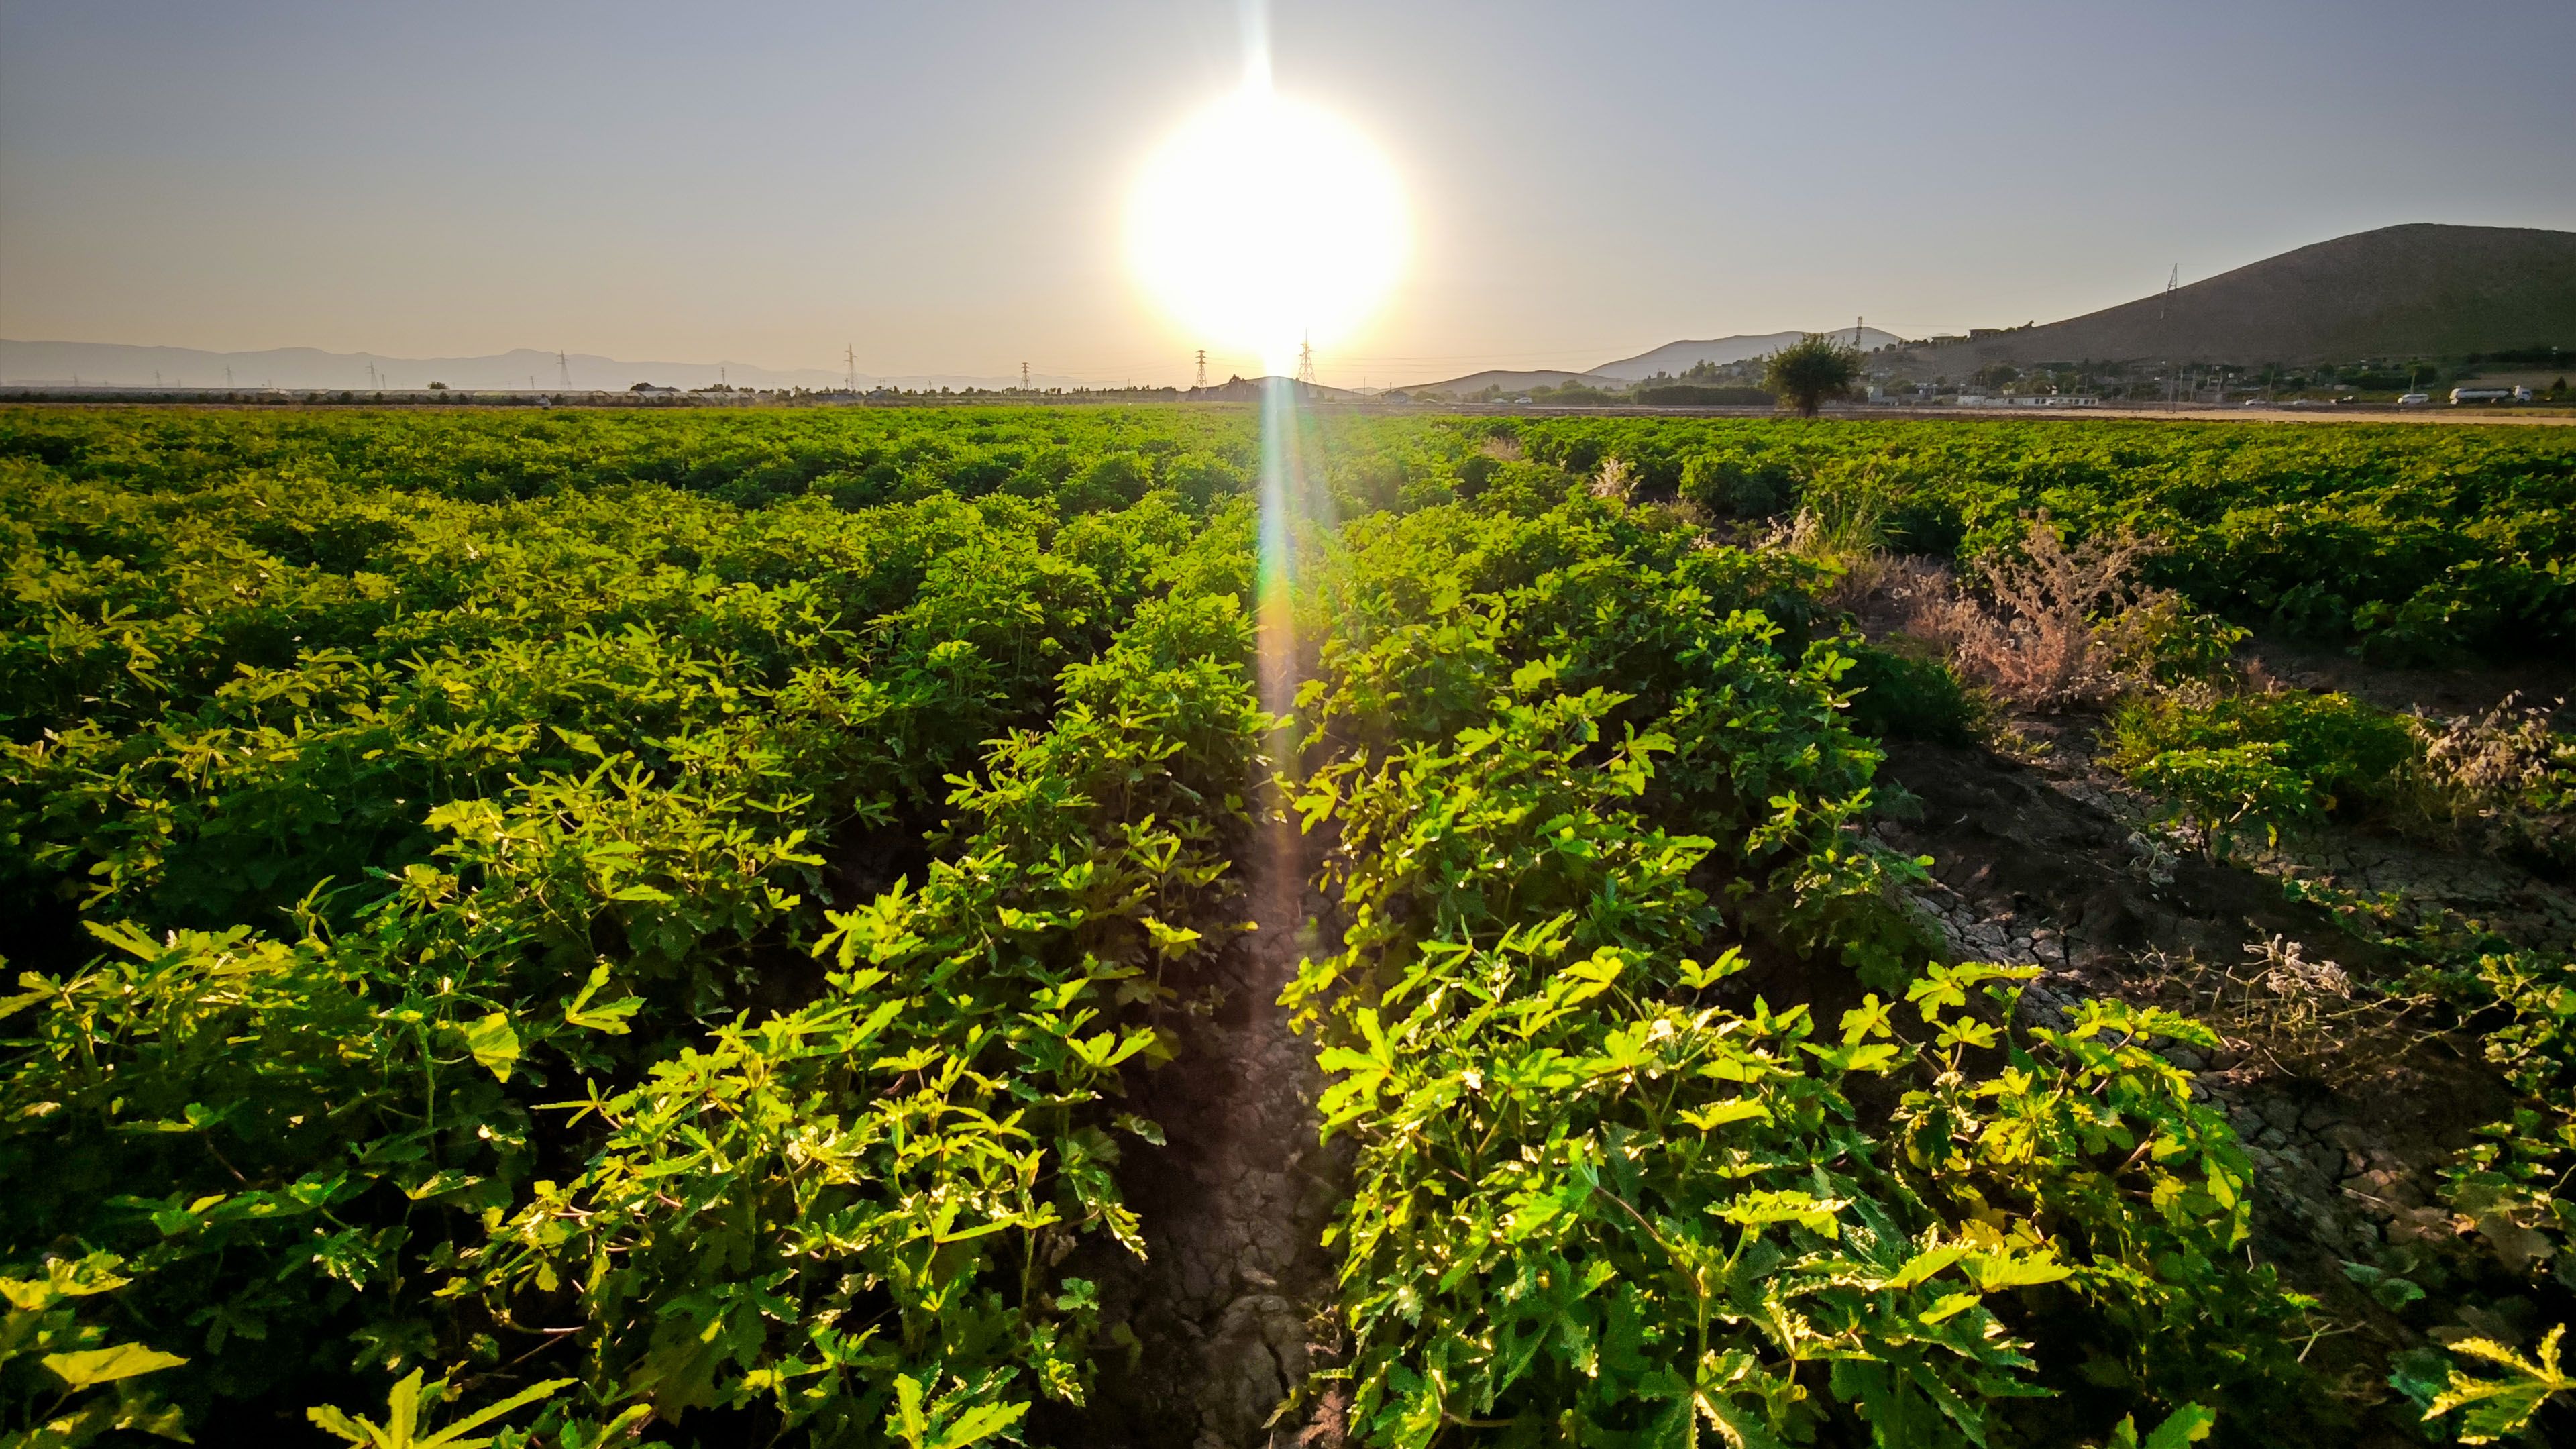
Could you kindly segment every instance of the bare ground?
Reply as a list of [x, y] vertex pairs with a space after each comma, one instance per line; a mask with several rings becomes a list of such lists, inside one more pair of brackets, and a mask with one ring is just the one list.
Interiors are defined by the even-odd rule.
[[1120, 1173], [1123, 1194], [1142, 1219], [1147, 1259], [1103, 1252], [1076, 1268], [1103, 1284], [1103, 1321], [1134, 1335], [1125, 1356], [1109, 1351], [1089, 1409], [1047, 1434], [1052, 1443], [1235, 1449], [1239, 1446], [1339, 1446], [1341, 1395], [1310, 1392], [1309, 1372], [1332, 1361], [1340, 1343], [1334, 1315], [1336, 1258], [1322, 1244], [1349, 1189], [1347, 1143], [1321, 1144], [1315, 1102], [1325, 1083], [1312, 1042], [1291, 1032], [1277, 999], [1297, 971], [1303, 923], [1326, 915], [1326, 903], [1304, 888], [1311, 844], [1278, 822], [1249, 856], [1251, 930], [1224, 948], [1188, 1003], [1164, 1024], [1178, 1047], [1173, 1062], [1129, 1077], [1136, 1110], [1163, 1127], [1168, 1148], [1130, 1156]]

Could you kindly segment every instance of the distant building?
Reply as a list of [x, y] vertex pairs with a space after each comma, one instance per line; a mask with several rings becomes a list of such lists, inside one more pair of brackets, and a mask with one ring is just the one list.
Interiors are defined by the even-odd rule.
[[630, 391], [638, 395], [647, 396], [678, 396], [680, 391], [675, 387], [657, 385], [639, 382], [631, 387]]

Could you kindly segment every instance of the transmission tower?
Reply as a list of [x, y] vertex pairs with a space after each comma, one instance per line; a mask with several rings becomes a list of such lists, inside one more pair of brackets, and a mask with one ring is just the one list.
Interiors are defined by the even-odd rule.
[[1862, 350], [1862, 335], [1865, 318], [1857, 313], [1853, 338], [1852, 347], [1855, 352]]
[[1194, 390], [1203, 390], [1207, 387], [1206, 350], [1202, 348], [1196, 351], [1196, 369]]
[[856, 381], [854, 345], [845, 345], [845, 366], [846, 370], [845, 383], [846, 390], [854, 394], [858, 391]]
[[1024, 360], [1020, 366], [1020, 389], [1024, 392], [1028, 392], [1030, 387], [1029, 372], [1029, 364]]
[[572, 386], [569, 375], [568, 359], [565, 353], [559, 349], [558, 355], [559, 371], [559, 382], [561, 389], [568, 392]]
[[2160, 310], [2160, 320], [2170, 316], [2170, 302], [2178, 286], [2178, 263], [2175, 263], [2169, 275], [2168, 284], [2163, 294]]
[[1314, 365], [1310, 339], [1301, 341], [1296, 380], [1310, 386], [1315, 384]]

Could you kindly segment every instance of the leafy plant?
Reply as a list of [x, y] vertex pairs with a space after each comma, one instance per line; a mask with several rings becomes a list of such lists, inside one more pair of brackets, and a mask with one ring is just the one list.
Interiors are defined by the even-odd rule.
[[2211, 857], [2225, 857], [2230, 843], [2242, 833], [2260, 830], [2267, 844], [2277, 844], [2282, 827], [2312, 815], [2317, 807], [2312, 782], [2278, 761], [2283, 747], [2271, 741], [2223, 747], [2163, 750], [2132, 769], [2131, 779], [2166, 798], [2199, 832]]
[[452, 1395], [451, 1387], [444, 1379], [423, 1387], [423, 1370], [415, 1369], [396, 1385], [389, 1396], [385, 1421], [382, 1425], [331, 1406], [308, 1409], [307, 1418], [319, 1428], [347, 1442], [370, 1449], [480, 1449], [493, 1442], [493, 1437], [466, 1437], [468, 1432], [571, 1385], [572, 1379], [547, 1380], [480, 1409], [432, 1433], [422, 1421], [423, 1398], [435, 1403]]
[[2546, 1403], [2559, 1393], [2576, 1392], [2576, 1381], [2561, 1370], [2558, 1349], [2566, 1330], [2564, 1324], [2552, 1327], [2540, 1345], [2536, 1361], [2492, 1340], [2469, 1338], [2451, 1344], [2452, 1352], [2503, 1369], [2502, 1376], [2485, 1378], [2455, 1367], [2443, 1392], [2425, 1409], [2427, 1421], [2460, 1411], [2459, 1436], [2462, 1443], [2483, 1444], [2525, 1431]]
[[109, 1295], [132, 1281], [116, 1273], [122, 1260], [103, 1251], [76, 1259], [50, 1258], [34, 1277], [0, 1276], [0, 1294], [7, 1302], [6, 1318], [0, 1320], [0, 1441], [16, 1449], [74, 1449], [112, 1432], [138, 1432], [190, 1443], [180, 1411], [164, 1402], [139, 1380], [188, 1361], [132, 1341], [112, 1342], [105, 1325], [83, 1321], [78, 1300]]

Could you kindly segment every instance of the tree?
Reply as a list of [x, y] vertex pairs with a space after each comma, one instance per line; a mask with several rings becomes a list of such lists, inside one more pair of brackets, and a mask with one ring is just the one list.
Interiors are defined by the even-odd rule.
[[1762, 381], [1766, 390], [1794, 406], [1802, 416], [1813, 417], [1824, 402], [1847, 395], [1859, 370], [1858, 350], [1834, 342], [1827, 336], [1809, 333], [1799, 342], [1769, 356]]

